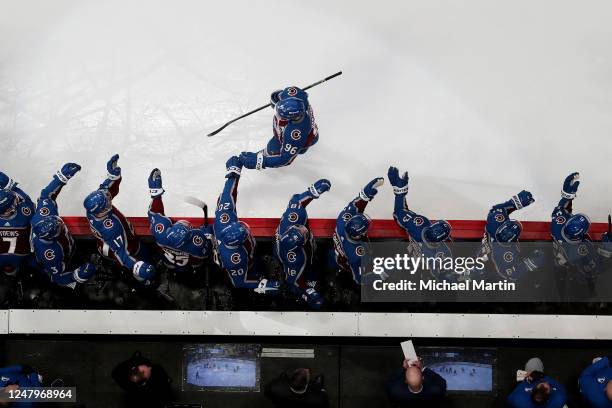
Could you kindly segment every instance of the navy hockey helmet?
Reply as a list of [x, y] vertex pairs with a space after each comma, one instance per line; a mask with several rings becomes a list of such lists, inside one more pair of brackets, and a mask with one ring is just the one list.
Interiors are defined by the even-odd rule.
[[132, 272], [134, 277], [141, 282], [145, 281], [149, 281], [153, 279], [155, 275], [155, 268], [151, 265], [147, 263], [142, 261], [137, 261], [134, 265]]
[[518, 241], [522, 231], [522, 225], [519, 221], [515, 220], [507, 220], [500, 225], [497, 229], [495, 233], [495, 240], [502, 243], [513, 242]]
[[590, 219], [584, 214], [578, 214], [571, 216], [564, 226], [562, 232], [565, 237], [570, 240], [581, 240], [587, 233], [590, 226]]
[[297, 121], [301, 119], [305, 115], [306, 111], [306, 106], [303, 101], [294, 97], [290, 97], [285, 99], [281, 100], [275, 105], [275, 109], [277, 116], [281, 119], [292, 121]]
[[359, 239], [367, 234], [368, 229], [370, 225], [370, 218], [363, 214], [355, 214], [347, 223], [345, 229], [350, 238], [355, 239]]
[[305, 226], [301, 225], [292, 225], [279, 239], [279, 243], [281, 251], [285, 252], [297, 247], [301, 247], [304, 246], [310, 235], [308, 230]]
[[0, 217], [8, 217], [12, 215], [15, 211], [17, 204], [17, 198], [15, 193], [9, 190], [0, 190]]
[[185, 244], [189, 242], [192, 232], [192, 225], [188, 221], [184, 220], [178, 221], [168, 229], [166, 236], [168, 245], [172, 248], [178, 249], [182, 248]]
[[33, 225], [32, 230], [33, 234], [37, 237], [41, 239], [48, 240], [55, 238], [60, 234], [63, 224], [62, 218], [53, 215], [45, 217], [37, 223]]
[[238, 222], [233, 222], [221, 230], [220, 234], [219, 239], [222, 243], [228, 246], [236, 246], [241, 244], [247, 239], [248, 233], [246, 229], [242, 223]]
[[108, 191], [104, 190], [96, 190], [88, 195], [85, 199], [83, 204], [87, 212], [95, 215], [104, 214], [111, 209], [111, 199]]
[[428, 242], [441, 242], [446, 240], [449, 238], [451, 231], [451, 226], [447, 221], [443, 220], [438, 220], [423, 229], [423, 235], [424, 239]]

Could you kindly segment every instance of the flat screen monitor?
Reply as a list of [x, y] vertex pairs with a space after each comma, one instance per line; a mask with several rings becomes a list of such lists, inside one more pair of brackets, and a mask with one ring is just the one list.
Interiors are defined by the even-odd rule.
[[260, 346], [252, 344], [192, 344], [184, 346], [183, 367], [183, 391], [197, 391], [248, 392], [259, 391], [260, 383]]
[[447, 383], [447, 389], [449, 392], [490, 394], [496, 392], [496, 368], [497, 358], [495, 349], [487, 348], [450, 348], [426, 347], [417, 349], [417, 352], [422, 359], [424, 366], [429, 368], [444, 378]]

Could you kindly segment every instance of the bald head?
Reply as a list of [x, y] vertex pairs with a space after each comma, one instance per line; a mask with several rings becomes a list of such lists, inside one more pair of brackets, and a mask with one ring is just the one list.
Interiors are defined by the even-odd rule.
[[415, 366], [407, 368], [405, 372], [405, 382], [409, 388], [413, 392], [420, 392], [422, 388], [423, 380], [423, 376], [422, 372], [420, 368]]

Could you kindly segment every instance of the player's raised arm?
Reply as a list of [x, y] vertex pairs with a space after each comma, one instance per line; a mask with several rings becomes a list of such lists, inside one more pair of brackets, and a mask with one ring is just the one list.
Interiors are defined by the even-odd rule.
[[111, 199], [112, 199], [118, 194], [119, 190], [119, 186], [122, 180], [121, 169], [118, 165], [119, 154], [114, 154], [109, 160], [106, 165], [107, 171], [107, 177], [105, 181], [100, 185], [100, 189], [105, 189], [109, 191]]
[[571, 214], [572, 212], [572, 204], [573, 200], [576, 196], [578, 188], [580, 184], [578, 172], [573, 172], [565, 178], [562, 189], [561, 194], [561, 198], [556, 208], [555, 207], [555, 212], [560, 209], [564, 210]]
[[226, 163], [226, 180], [223, 191], [219, 197], [215, 217], [218, 218], [224, 214], [232, 215], [237, 218], [236, 210], [237, 190], [242, 168], [242, 163], [237, 156], [232, 156]]
[[81, 170], [81, 166], [75, 163], [67, 163], [62, 166], [62, 169], [55, 174], [50, 182], [46, 187], [42, 189], [39, 200], [50, 200], [54, 202], [62, 189], [72, 177]]
[[331, 187], [331, 182], [326, 179], [320, 179], [310, 186], [309, 186], [307, 190], [302, 193], [293, 195], [288, 205], [287, 210], [288, 211], [293, 208], [296, 208], [296, 206], [305, 207], [314, 199], [319, 198], [321, 194], [328, 191]]
[[348, 204], [343, 211], [343, 213], [348, 213], [352, 214], [363, 213], [368, 203], [375, 197], [378, 192], [377, 186], [378, 188], [384, 184], [384, 177], [377, 177], [364, 186], [356, 198], [355, 198], [350, 202]]
[[500, 210], [505, 212], [506, 216], [510, 214], [515, 210], [519, 210], [532, 204], [535, 200], [530, 192], [525, 190], [523, 190], [517, 194], [513, 196], [508, 200], [502, 203], [496, 204], [491, 208], [490, 213]]
[[151, 171], [148, 179], [148, 183], [151, 199], [151, 203], [149, 207], [148, 213], [151, 233], [155, 236], [164, 234], [167, 229], [172, 226], [172, 222], [169, 217], [165, 216], [164, 207], [162, 196], [165, 191], [162, 186], [162, 182], [161, 171], [156, 168]]
[[395, 198], [394, 201], [394, 209], [393, 216], [397, 224], [404, 229], [407, 230], [410, 222], [417, 214], [410, 210], [406, 202], [406, 198], [409, 187], [409, 179], [407, 171], [400, 176], [398, 168], [391, 166], [388, 170], [388, 178], [393, 190]]

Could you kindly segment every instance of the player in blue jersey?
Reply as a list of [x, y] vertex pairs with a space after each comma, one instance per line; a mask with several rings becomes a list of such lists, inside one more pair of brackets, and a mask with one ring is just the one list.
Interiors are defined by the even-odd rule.
[[[13, 392], [27, 388], [33, 388], [42, 387], [42, 376], [31, 367], [27, 365], [14, 365], [0, 368], [0, 392], [7, 394], [12, 391]], [[19, 402], [11, 403], [10, 406], [16, 406], [26, 408], [37, 406], [39, 405], [37, 403], [28, 401], [21, 401]], [[4, 402], [0, 406], [7, 406]]]
[[121, 169], [117, 164], [120, 155], [116, 154], [107, 162], [107, 179], [101, 184], [99, 188], [87, 196], [84, 201], [84, 205], [91, 230], [97, 241], [100, 254], [109, 259], [113, 260], [126, 269], [130, 271], [136, 280], [148, 284], [154, 277], [155, 271], [152, 265], [137, 259], [140, 249], [140, 244], [135, 235], [132, 226], [123, 214], [111, 204], [113, 199], [118, 193], [121, 180]]
[[379, 177], [372, 180], [362, 189], [357, 197], [352, 200], [341, 212], [337, 218], [336, 227], [333, 238], [335, 261], [340, 270], [351, 274], [353, 281], [357, 284], [361, 284], [362, 280], [362, 259], [366, 253], [368, 242], [367, 232], [370, 225], [370, 218], [364, 212], [367, 205], [375, 196], [378, 191], [376, 188], [384, 184], [384, 178]]
[[194, 227], [188, 220], [180, 220], [173, 223], [171, 219], [165, 215], [162, 197], [165, 191], [162, 185], [161, 171], [155, 168], [150, 174], [148, 181], [150, 195], [152, 199], [148, 213], [151, 232], [158, 246], [162, 252], [162, 259], [167, 267], [180, 273], [185, 272], [192, 272], [203, 264], [204, 260], [210, 255], [212, 246], [212, 227], [204, 224], [199, 227]]
[[564, 181], [561, 193], [561, 198], [552, 213], [551, 231], [555, 261], [557, 265], [564, 268], [575, 267], [579, 273], [580, 277], [592, 287], [595, 278], [601, 271], [601, 256], [608, 259], [611, 253], [605, 248], [612, 239], [611, 233], [607, 232], [602, 237], [602, 246], [598, 248], [592, 243], [589, 234], [590, 221], [588, 216], [581, 213], [573, 214], [572, 204], [580, 184], [578, 171], [567, 176]]
[[510, 218], [510, 214], [532, 204], [535, 200], [530, 192], [523, 190], [507, 201], [493, 206], [488, 213], [480, 256], [490, 257], [494, 264], [497, 275], [500, 279], [515, 281], [528, 272], [534, 271], [542, 266], [544, 261], [544, 253], [540, 250], [534, 250], [527, 256], [521, 255], [519, 240], [522, 230], [522, 225], [519, 221]]
[[221, 268], [225, 270], [234, 288], [241, 288], [254, 289], [256, 293], [267, 294], [278, 294], [280, 287], [280, 282], [275, 280], [261, 279], [256, 270], [254, 255], [256, 246], [255, 241], [247, 224], [239, 220], [236, 209], [237, 189], [243, 162], [237, 156], [233, 156], [226, 162], [226, 181], [222, 192], [218, 199], [215, 215], [214, 229], [215, 243], [214, 249], [215, 261]]
[[612, 408], [612, 368], [610, 365], [610, 357], [605, 356], [595, 358], [590, 366], [584, 369], [579, 378], [579, 388], [582, 395], [587, 402], [589, 407], [596, 408]]
[[[406, 171], [400, 176], [398, 168], [391, 166], [388, 171], [388, 178], [393, 190], [395, 196], [394, 211], [393, 216], [397, 224], [408, 234], [410, 242], [409, 249], [409, 253], [412, 257], [439, 258], [443, 259], [452, 258], [452, 252], [445, 242], [450, 240], [451, 230], [450, 224], [444, 220], [439, 220], [433, 222], [426, 217], [415, 212], [409, 209], [406, 199], [408, 188], [409, 177]], [[457, 280], [458, 276], [452, 271], [445, 271], [438, 268], [433, 268], [430, 271], [434, 278], [453, 281]]]
[[289, 202], [286, 210], [280, 220], [275, 236], [274, 252], [283, 265], [285, 282], [290, 292], [303, 300], [313, 309], [321, 309], [323, 300], [315, 288], [318, 278], [312, 267], [313, 258], [316, 247], [314, 237], [309, 227], [306, 207], [311, 201], [330, 189], [331, 183], [325, 179], [320, 179], [302, 193], [293, 195]]
[[67, 163], [53, 177], [49, 185], [43, 189], [37, 202], [36, 210], [31, 222], [32, 226], [31, 243], [38, 266], [51, 281], [56, 284], [73, 288], [79, 283], [83, 283], [93, 277], [96, 269], [92, 263], [86, 263], [73, 270], [69, 270], [69, 264], [75, 249], [74, 240], [59, 214], [56, 199], [64, 186], [81, 168], [77, 163]]
[[0, 171], [0, 270], [7, 275], [14, 276], [23, 264], [28, 258], [31, 252], [29, 239], [30, 233], [30, 224], [34, 211], [35, 206], [28, 195], [18, 187], [16, 182]]
[[289, 165], [299, 155], [304, 153], [319, 140], [318, 130], [314, 117], [313, 111], [308, 99], [308, 93], [296, 87], [292, 86], [281, 90], [273, 92], [271, 96], [271, 104], [274, 110], [273, 127], [273, 136], [264, 149], [258, 152], [241, 152], [240, 159], [245, 168], [260, 170], [266, 168], [275, 168]]

